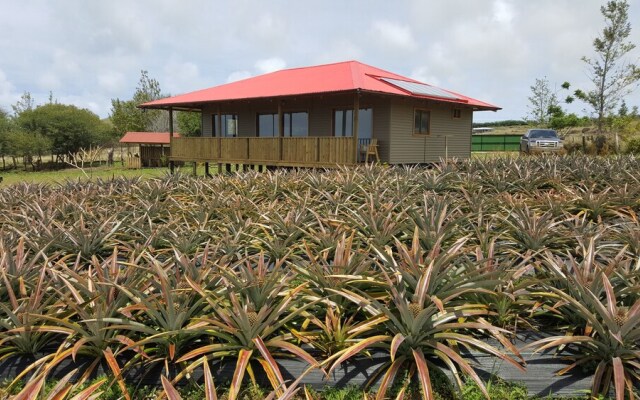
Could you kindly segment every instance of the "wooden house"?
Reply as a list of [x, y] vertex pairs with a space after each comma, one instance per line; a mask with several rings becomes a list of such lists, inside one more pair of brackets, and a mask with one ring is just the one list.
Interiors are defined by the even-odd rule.
[[202, 137], [171, 137], [171, 160], [226, 164], [282, 166], [327, 167], [338, 165], [353, 165], [364, 161], [367, 151], [381, 162], [392, 164], [414, 164], [435, 162], [443, 158], [470, 158], [473, 111], [500, 110], [496, 106], [355, 61], [283, 70], [143, 104], [142, 108], [201, 112]]

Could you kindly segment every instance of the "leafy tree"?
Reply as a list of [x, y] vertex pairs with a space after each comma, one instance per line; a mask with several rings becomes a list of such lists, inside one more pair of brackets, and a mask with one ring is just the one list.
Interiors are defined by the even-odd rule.
[[596, 118], [598, 132], [603, 133], [606, 120], [614, 111], [620, 100], [628, 94], [640, 79], [640, 69], [637, 65], [623, 61], [625, 56], [636, 46], [627, 40], [631, 31], [628, 15], [629, 6], [626, 0], [610, 1], [600, 9], [605, 21], [605, 26], [601, 34], [593, 42], [596, 58], [583, 57], [582, 59], [588, 66], [593, 89], [587, 91], [579, 90], [575, 92], [576, 97], [585, 102], [592, 108]]
[[549, 125], [552, 129], [559, 130], [572, 127], [582, 126], [587, 124], [590, 122], [588, 118], [583, 118], [579, 117], [574, 113], [566, 113], [561, 107], [557, 107], [550, 110], [551, 116], [549, 121]]
[[625, 101], [623, 100], [620, 107], [618, 111], [618, 116], [621, 117], [625, 117], [628, 115], [629, 111], [628, 107]]
[[[535, 85], [531, 86], [532, 94], [529, 98], [530, 104], [530, 121], [542, 126], [549, 126], [555, 129], [563, 127], [576, 126], [579, 122], [579, 118], [574, 114], [567, 115], [564, 110], [558, 97], [558, 91], [551, 91], [549, 82], [546, 77], [542, 79], [536, 79]], [[562, 90], [569, 90], [571, 83], [565, 81], [561, 86]], [[571, 103], [575, 100], [572, 96], [568, 96], [564, 99], [564, 103]]]
[[530, 103], [528, 107], [530, 111], [528, 119], [538, 125], [547, 125], [551, 115], [550, 110], [558, 106], [558, 100], [556, 95], [550, 88], [548, 79], [546, 77], [541, 79], [536, 78], [535, 84], [531, 86], [531, 96], [528, 98]]
[[35, 137], [41, 135], [50, 141], [52, 152], [57, 155], [71, 155], [76, 153], [81, 149], [101, 144], [109, 139], [107, 126], [97, 115], [86, 109], [80, 109], [74, 106], [54, 103], [48, 103], [31, 110], [23, 111], [16, 120], [18, 126]]
[[11, 128], [12, 122], [9, 117], [9, 115], [4, 109], [0, 108], [0, 157], [2, 160], [2, 168], [5, 169], [6, 167], [5, 156], [10, 155], [9, 146], [9, 133]]
[[22, 157], [25, 168], [30, 163], [35, 171], [36, 165], [33, 160], [36, 156], [41, 163], [41, 157], [50, 151], [51, 147], [51, 140], [42, 134], [40, 133], [33, 133], [20, 129], [16, 129], [8, 133], [8, 141], [11, 154], [14, 158], [14, 166], [16, 166], [15, 157]]
[[34, 106], [34, 100], [29, 91], [24, 91], [20, 99], [12, 107], [15, 118], [19, 117], [23, 112], [32, 110]]
[[201, 113], [191, 112], [177, 112], [177, 118], [178, 132], [185, 136], [201, 136]]
[[142, 70], [140, 79], [137, 87], [132, 99], [128, 100], [112, 99], [112, 107], [110, 117], [111, 122], [116, 135], [120, 137], [129, 131], [168, 131], [168, 116], [163, 112], [159, 110], [142, 110], [136, 107], [143, 103], [167, 97], [161, 93], [159, 82], [155, 79], [149, 77], [147, 71]]

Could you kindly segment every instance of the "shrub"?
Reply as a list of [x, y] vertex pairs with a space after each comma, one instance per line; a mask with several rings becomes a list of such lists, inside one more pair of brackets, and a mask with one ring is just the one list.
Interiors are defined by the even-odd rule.
[[640, 155], [640, 137], [635, 137], [626, 142], [626, 152], [627, 154], [631, 154]]

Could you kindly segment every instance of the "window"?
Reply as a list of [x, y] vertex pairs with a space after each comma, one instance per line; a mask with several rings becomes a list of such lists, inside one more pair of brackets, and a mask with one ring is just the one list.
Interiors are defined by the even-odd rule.
[[257, 136], [262, 137], [274, 137], [278, 136], [278, 129], [277, 124], [278, 118], [278, 114], [258, 114], [257, 119]]
[[452, 112], [452, 118], [455, 119], [460, 119], [461, 117], [461, 109], [453, 109]]
[[430, 134], [430, 111], [424, 110], [416, 109], [414, 113], [414, 134], [425, 135]]
[[[283, 114], [283, 136], [288, 137], [304, 137], [308, 136], [308, 112], [287, 112]], [[259, 137], [276, 137], [279, 135], [278, 124], [278, 113], [272, 113], [270, 114], [258, 114], [257, 119], [257, 131]]]
[[238, 116], [235, 114], [223, 114], [219, 115], [215, 114], [213, 116], [213, 132], [215, 137], [237, 137], [237, 130]]
[[[334, 110], [334, 136], [339, 137], [351, 137], [353, 129], [353, 109], [347, 109], [345, 110]], [[358, 115], [358, 138], [372, 138], [372, 108], [360, 108]]]
[[284, 126], [283, 135], [286, 137], [304, 137], [308, 136], [308, 112], [293, 112], [291, 113], [283, 113], [284, 122]]

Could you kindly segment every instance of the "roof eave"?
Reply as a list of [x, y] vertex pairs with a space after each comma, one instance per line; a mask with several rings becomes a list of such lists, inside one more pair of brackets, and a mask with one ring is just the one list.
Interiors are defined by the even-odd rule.
[[192, 102], [180, 102], [161, 104], [151, 104], [154, 102], [140, 104], [136, 107], [143, 109], [162, 109], [167, 110], [171, 109], [179, 111], [201, 111], [203, 106], [207, 104], [228, 102], [257, 100], [274, 99], [281, 99], [294, 97], [309, 96], [333, 94], [342, 94], [360, 92], [363, 90], [359, 88], [351, 89], [319, 92], [299, 93], [286, 94], [273, 96], [262, 96], [213, 100], [207, 100]]

